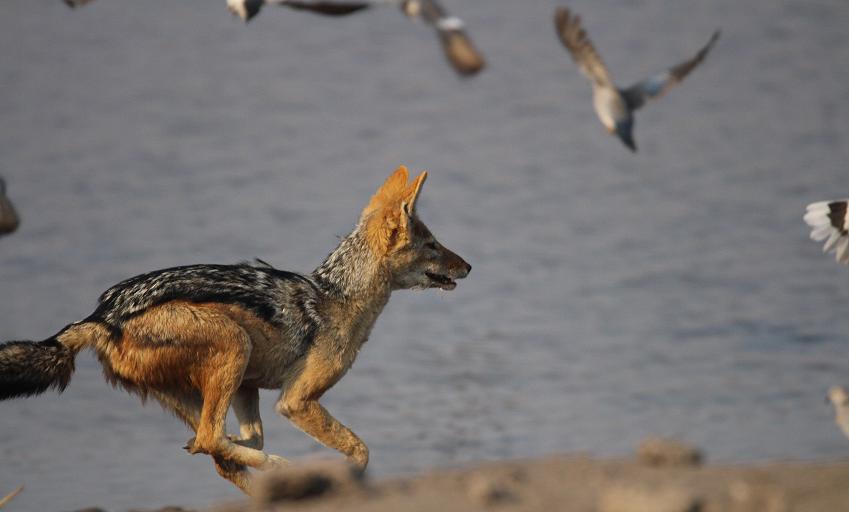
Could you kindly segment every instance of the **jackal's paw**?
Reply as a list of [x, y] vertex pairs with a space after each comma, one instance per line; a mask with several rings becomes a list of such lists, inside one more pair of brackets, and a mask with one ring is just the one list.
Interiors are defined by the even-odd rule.
[[[253, 448], [256, 443], [255, 439], [243, 440], [237, 436], [233, 435], [227, 435], [226, 438], [230, 441], [236, 444]], [[195, 447], [196, 437], [191, 437], [187, 442], [183, 449], [192, 454], [198, 453], [198, 451]]]
[[265, 470], [286, 466], [292, 464], [289, 460], [279, 456], [271, 454], [266, 455], [267, 458], [260, 469]]
[[195, 443], [196, 439], [197, 438], [193, 437], [187, 441], [185, 446], [182, 448], [188, 452], [188, 453], [193, 454], [197, 453], [195, 449]]
[[354, 452], [347, 457], [348, 461], [358, 469], [359, 471], [364, 472], [368, 464], [369, 460], [369, 450], [364, 444], [355, 448]]

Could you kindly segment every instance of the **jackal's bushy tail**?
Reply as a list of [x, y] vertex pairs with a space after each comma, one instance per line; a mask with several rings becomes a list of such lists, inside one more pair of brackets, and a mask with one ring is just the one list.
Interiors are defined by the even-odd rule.
[[111, 331], [105, 324], [87, 319], [67, 326], [54, 336], [40, 342], [22, 341], [12, 341], [0, 344], [0, 400], [40, 394], [52, 387], [60, 392], [67, 386], [74, 370], [74, 360], [77, 353], [84, 347], [95, 347], [112, 339]]
[[76, 352], [64, 345], [55, 336], [39, 342], [13, 341], [0, 345], [0, 400], [39, 394], [52, 387], [61, 391], [67, 386], [74, 370], [74, 360]]

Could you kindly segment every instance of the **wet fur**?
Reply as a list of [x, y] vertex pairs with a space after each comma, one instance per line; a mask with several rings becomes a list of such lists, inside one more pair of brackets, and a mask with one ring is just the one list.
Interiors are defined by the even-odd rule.
[[[328, 413], [317, 400], [348, 371], [394, 289], [444, 287], [467, 274], [471, 266], [438, 242], [415, 214], [415, 203], [427, 174], [423, 173], [409, 185], [407, 170], [402, 166], [386, 180], [367, 206], [354, 230], [311, 275], [280, 271], [265, 264], [195, 265], [150, 272], [124, 281], [104, 292], [94, 313], [42, 343], [12, 342], [0, 346], [0, 399], [37, 394], [51, 387], [64, 389], [72, 373], [74, 355], [83, 348], [91, 348], [101, 362], [107, 381], [146, 398], [151, 397], [182, 419], [196, 434], [186, 445], [187, 451], [212, 455], [218, 472], [246, 492], [250, 492], [250, 468], [264, 469], [285, 463], [285, 459], [262, 452], [263, 436], [258, 407], [258, 388], [282, 389], [275, 409], [316, 440], [345, 454], [352, 463], [364, 468], [368, 461], [368, 448], [354, 433]], [[240, 424], [240, 435], [232, 438], [225, 435], [225, 416], [231, 405]]]

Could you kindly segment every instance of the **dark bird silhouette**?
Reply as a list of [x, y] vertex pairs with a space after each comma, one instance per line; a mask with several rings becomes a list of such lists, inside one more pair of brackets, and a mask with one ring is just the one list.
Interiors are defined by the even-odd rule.
[[476, 74], [485, 67], [485, 61], [465, 31], [465, 23], [460, 19], [451, 15], [435, 0], [373, 0], [361, 2], [306, 1], [293, 0], [227, 0], [227, 6], [232, 13], [246, 22], [257, 16], [265, 5], [275, 5], [327, 16], [346, 16], [369, 8], [390, 5], [398, 6], [409, 18], [420, 18], [435, 29], [445, 56], [457, 73], [466, 76]]
[[244, 21], [249, 21], [258, 14], [265, 5], [277, 5], [327, 16], [345, 16], [373, 6], [374, 2], [359, 2], [355, 3], [318, 1], [280, 0], [228, 0], [227, 5], [229, 10]]
[[80, 7], [94, 0], [63, 0], [64, 3], [69, 7], [73, 9], [74, 8]]
[[637, 148], [633, 137], [634, 119], [634, 112], [641, 107], [649, 100], [659, 98], [680, 82], [697, 66], [702, 62], [721, 34], [718, 30], [713, 34], [708, 43], [691, 58], [651, 77], [624, 89], [618, 88], [612, 80], [610, 74], [582, 26], [580, 16], [572, 14], [568, 8], [560, 7], [555, 12], [555, 26], [558, 36], [584, 75], [593, 83], [593, 105], [600, 120], [609, 133], [617, 135], [630, 150], [636, 152]]
[[0, 177], [0, 236], [14, 232], [18, 227], [20, 222], [19, 217], [13, 205], [6, 195], [6, 184], [2, 177]]

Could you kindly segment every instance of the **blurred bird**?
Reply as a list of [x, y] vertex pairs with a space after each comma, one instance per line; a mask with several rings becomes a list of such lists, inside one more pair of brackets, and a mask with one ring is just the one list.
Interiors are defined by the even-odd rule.
[[466, 33], [464, 22], [458, 18], [450, 15], [434, 0], [374, 0], [354, 2], [281, 0], [227, 0], [228, 9], [235, 15], [247, 22], [257, 15], [265, 5], [277, 5], [328, 16], [345, 16], [368, 8], [386, 5], [397, 5], [410, 18], [420, 18], [435, 29], [446, 57], [457, 73], [461, 75], [474, 75], [485, 67], [485, 62], [482, 56], [477, 50]]
[[5, 195], [6, 189], [6, 184], [2, 177], [0, 177], [0, 236], [14, 232], [19, 225], [19, 218], [17, 213], [11, 202]]
[[651, 99], [658, 98], [684, 79], [706, 56], [719, 37], [720, 31], [715, 31], [707, 44], [692, 58], [625, 89], [619, 89], [613, 82], [608, 71], [582, 26], [580, 16], [571, 14], [569, 8], [559, 7], [555, 13], [555, 27], [560, 39], [582, 71], [584, 75], [592, 81], [593, 89], [593, 104], [597, 114], [602, 123], [611, 134], [616, 134], [631, 151], [636, 152], [637, 148], [633, 138], [634, 117], [633, 113]]
[[374, 2], [361, 2], [355, 3], [316, 1], [303, 2], [298, 0], [227, 0], [227, 7], [232, 13], [247, 22], [257, 15], [265, 5], [275, 5], [288, 7], [297, 10], [303, 10], [327, 16], [345, 16], [367, 8], [372, 7]]
[[15, 489], [4, 497], [0, 499], [0, 508], [3, 508], [7, 504], [25, 488], [21, 485]]
[[804, 220], [812, 229], [810, 236], [815, 241], [826, 241], [823, 248], [823, 253], [835, 249], [836, 261], [840, 263], [849, 264], [849, 224], [849, 213], [847, 209], [847, 199], [842, 200], [817, 202], [808, 205]]
[[73, 8], [80, 7], [94, 0], [63, 0], [63, 1], [68, 7]]
[[849, 394], [842, 386], [833, 386], [828, 390], [827, 401], [830, 401], [834, 408], [835, 412], [835, 421], [845, 435], [849, 438]]

